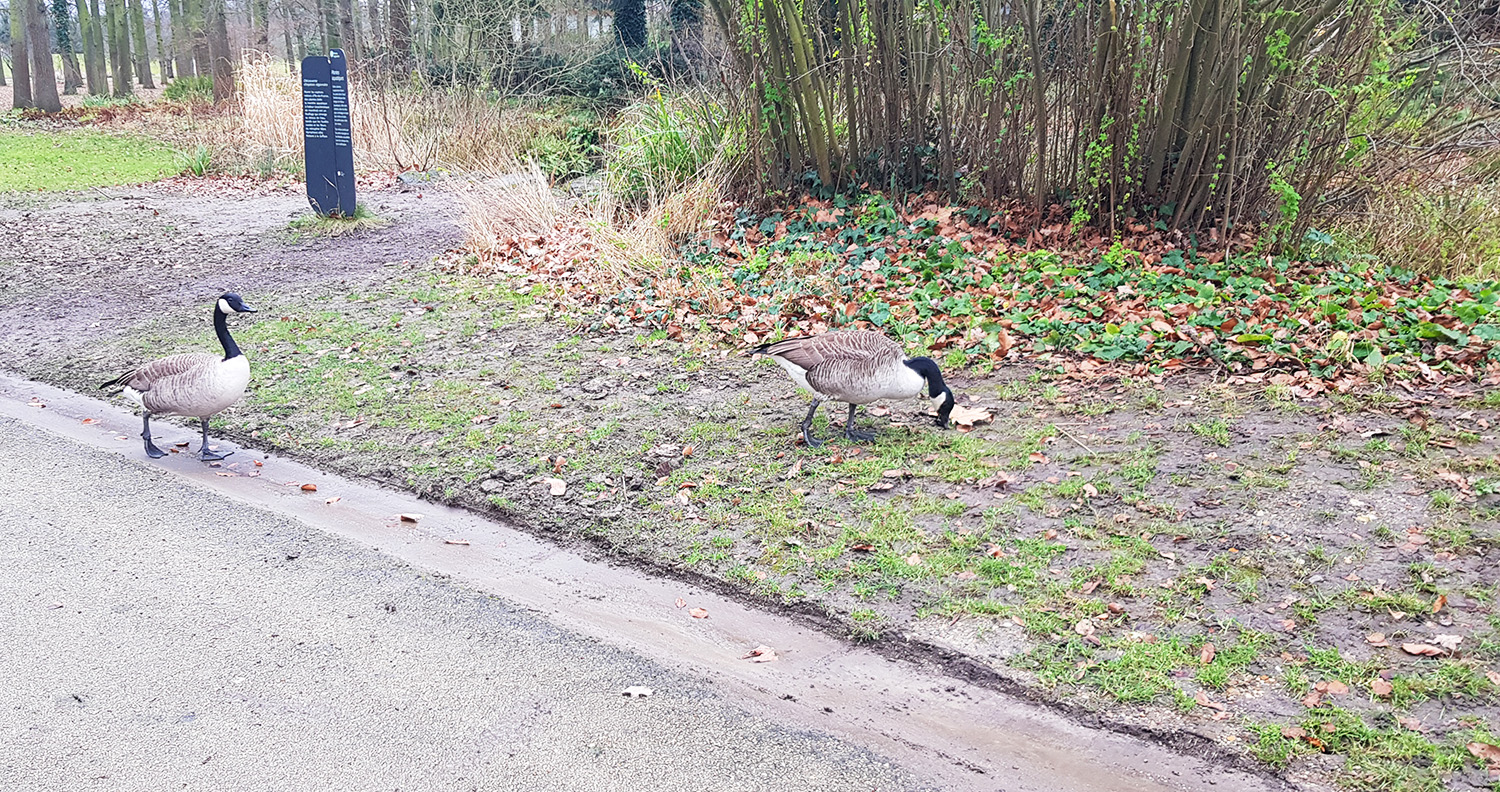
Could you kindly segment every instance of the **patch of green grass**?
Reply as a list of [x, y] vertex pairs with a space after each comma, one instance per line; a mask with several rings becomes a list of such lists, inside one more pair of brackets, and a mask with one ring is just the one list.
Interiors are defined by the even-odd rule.
[[322, 216], [315, 213], [297, 217], [288, 224], [288, 228], [296, 234], [306, 234], [327, 237], [335, 237], [357, 232], [385, 227], [390, 223], [389, 219], [373, 214], [363, 205], [358, 205], [350, 216]]
[[172, 150], [141, 135], [109, 134], [88, 130], [33, 132], [27, 129], [0, 129], [0, 161], [6, 165], [0, 169], [0, 191], [64, 190], [148, 182], [169, 176], [176, 172]]
[[1378, 727], [1370, 725], [1357, 713], [1336, 706], [1326, 705], [1308, 711], [1300, 723], [1301, 728], [1321, 742], [1326, 752], [1346, 756], [1346, 763], [1339, 773], [1340, 786], [1360, 792], [1438, 792], [1444, 789], [1443, 771], [1454, 769], [1453, 756], [1420, 733], [1400, 727]]
[[1217, 418], [1210, 421], [1193, 423], [1188, 426], [1193, 433], [1221, 447], [1226, 447], [1230, 446], [1229, 424], [1225, 419]]
[[879, 639], [885, 619], [876, 611], [869, 609], [860, 609], [852, 612], [849, 615], [851, 637], [860, 642], [871, 642]]
[[1456, 697], [1468, 697], [1473, 699], [1494, 701], [1500, 691], [1483, 672], [1467, 664], [1445, 659], [1436, 669], [1425, 673], [1397, 676], [1390, 681], [1394, 689], [1390, 698], [1392, 705], [1404, 709], [1422, 701], [1437, 699], [1452, 699]]

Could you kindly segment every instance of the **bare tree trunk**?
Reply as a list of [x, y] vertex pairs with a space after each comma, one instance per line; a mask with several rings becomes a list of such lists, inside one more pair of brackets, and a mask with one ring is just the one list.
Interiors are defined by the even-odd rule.
[[292, 35], [292, 28], [294, 24], [289, 5], [285, 1], [280, 5], [283, 12], [283, 35], [288, 62], [295, 74], [301, 54], [295, 51]]
[[205, 10], [205, 0], [180, 0], [184, 9], [185, 27], [190, 39], [195, 72], [199, 77], [212, 76], [212, 61], [210, 55], [207, 32]]
[[84, 0], [74, 0], [79, 21], [79, 27], [84, 46], [84, 68], [87, 85], [87, 90], [90, 95], [104, 95], [108, 93], [105, 73], [104, 50], [101, 39], [99, 18], [96, 13], [91, 13]]
[[213, 92], [215, 102], [222, 102], [234, 98], [235, 88], [232, 55], [230, 51], [227, 30], [226, 0], [206, 0], [205, 7], [208, 44], [212, 60]]
[[173, 62], [170, 51], [171, 47], [168, 42], [163, 36], [163, 28], [161, 18], [160, 0], [150, 0], [153, 14], [154, 31], [157, 48], [157, 56], [160, 67], [163, 84], [174, 78]]
[[383, 39], [380, 18], [380, 9], [379, 0], [367, 0], [367, 9], [369, 20], [369, 33], [366, 42], [368, 51], [367, 57], [376, 55], [383, 50]]
[[144, 22], [143, 0], [124, 0], [128, 10], [131, 26], [132, 48], [134, 56], [134, 64], [141, 86], [148, 89], [155, 88], [152, 71], [151, 60]]
[[4, 87], [8, 84], [5, 77], [4, 58], [0, 56], [0, 87]]
[[13, 109], [24, 109], [34, 107], [30, 77], [29, 60], [29, 50], [24, 16], [12, 5], [9, 15], [13, 88]]
[[[307, 36], [306, 25], [300, 22], [296, 25], [297, 57], [293, 60], [300, 63], [300, 59], [305, 56], [310, 52]], [[292, 19], [292, 13], [290, 9], [287, 9], [287, 16], [289, 25]]]
[[1047, 185], [1047, 144], [1048, 140], [1045, 71], [1045, 62], [1040, 41], [1040, 34], [1042, 6], [1040, 0], [1022, 0], [1021, 7], [1025, 30], [1030, 46], [1032, 65], [1032, 84], [1034, 93], [1035, 109], [1034, 123], [1037, 149], [1037, 169], [1035, 187], [1034, 204], [1040, 223]]
[[334, 48], [342, 48], [344, 41], [338, 17], [338, 0], [318, 0], [323, 15], [325, 40], [324, 48], [325, 52]]
[[187, 23], [186, 0], [167, 0], [170, 19], [171, 40], [175, 63], [175, 73], [178, 78], [194, 76], [196, 73], [192, 56], [191, 36]]
[[[59, 96], [47, 27], [47, 14], [39, 0], [21, 0], [26, 20], [27, 36], [31, 54], [32, 99], [35, 107], [49, 113], [59, 112], [62, 108]], [[15, 7], [13, 3], [12, 14]]]
[[388, 19], [390, 49], [394, 61], [398, 66], [403, 68], [410, 64], [411, 56], [411, 38], [409, 8], [407, 0], [390, 0], [387, 13]]
[[250, 7], [252, 18], [252, 48], [260, 52], [270, 54], [269, 35], [269, 0], [252, 0]]
[[83, 84], [83, 77], [79, 66], [71, 33], [71, 15], [68, 0], [51, 0], [50, 9], [57, 46], [64, 72], [64, 94], [73, 95]]
[[366, 50], [366, 38], [363, 19], [357, 0], [342, 0], [351, 5], [350, 14], [352, 21], [351, 39], [353, 51], [345, 54], [351, 57], [363, 57]]
[[118, 97], [133, 95], [133, 83], [128, 21], [122, 0], [105, 0], [105, 16], [110, 53], [110, 61], [113, 80], [114, 95]]

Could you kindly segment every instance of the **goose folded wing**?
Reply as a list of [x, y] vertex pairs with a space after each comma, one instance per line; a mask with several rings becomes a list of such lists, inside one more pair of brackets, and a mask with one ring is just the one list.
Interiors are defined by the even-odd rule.
[[145, 392], [181, 377], [214, 365], [220, 359], [215, 355], [203, 353], [189, 353], [163, 357], [141, 366], [124, 379], [125, 385], [138, 391]]
[[900, 348], [881, 334], [859, 331], [846, 331], [813, 336], [786, 339], [766, 347], [766, 353], [780, 357], [797, 366], [809, 371], [819, 367], [842, 361], [866, 361], [900, 355]]

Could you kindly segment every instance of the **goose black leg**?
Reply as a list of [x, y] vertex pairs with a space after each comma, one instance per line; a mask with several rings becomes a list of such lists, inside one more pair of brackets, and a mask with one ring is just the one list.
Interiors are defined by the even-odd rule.
[[208, 419], [205, 417], [200, 417], [200, 423], [202, 430], [202, 445], [200, 449], [199, 458], [204, 461], [214, 461], [221, 460], [232, 454], [233, 451], [222, 453], [214, 452], [209, 449], [208, 440]]
[[144, 441], [144, 449], [149, 458], [160, 458], [166, 456], [166, 453], [153, 444], [151, 437], [151, 433], [149, 423], [150, 413], [143, 413], [143, 428], [142, 437]]
[[845, 436], [850, 440], [856, 442], [866, 442], [873, 441], [876, 434], [872, 431], [867, 432], [855, 430], [855, 415], [857, 406], [850, 402], [848, 416], [845, 423]]
[[821, 399], [814, 398], [804, 419], [800, 426], [804, 442], [809, 447], [817, 447], [823, 443], [811, 435], [811, 427], [814, 415], [821, 403]]

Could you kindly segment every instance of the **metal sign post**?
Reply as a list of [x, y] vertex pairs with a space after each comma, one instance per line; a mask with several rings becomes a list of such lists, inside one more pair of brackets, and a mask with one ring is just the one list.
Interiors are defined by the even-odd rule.
[[342, 50], [332, 49], [328, 57], [312, 56], [304, 58], [301, 65], [303, 104], [306, 187], [308, 198], [313, 209], [321, 216], [353, 216], [356, 206], [352, 143], [352, 130], [349, 113], [347, 61]]

